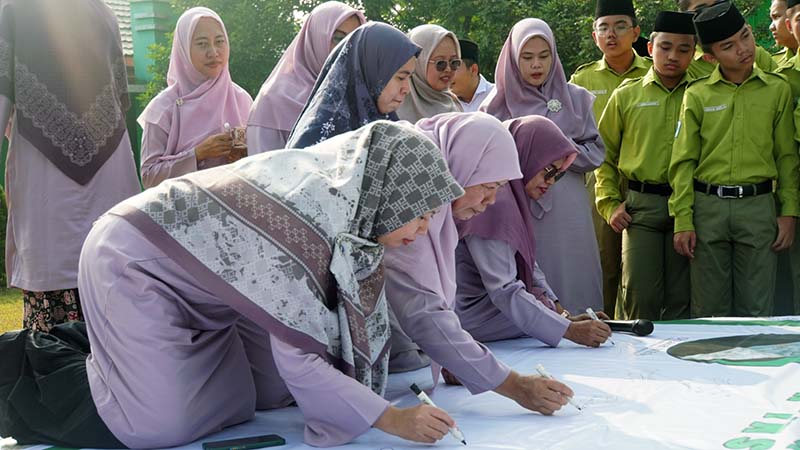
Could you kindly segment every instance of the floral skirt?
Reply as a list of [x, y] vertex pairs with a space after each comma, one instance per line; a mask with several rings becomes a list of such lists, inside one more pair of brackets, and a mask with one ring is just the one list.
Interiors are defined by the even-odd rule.
[[83, 320], [83, 315], [81, 310], [77, 288], [71, 289], [39, 292], [23, 290], [23, 301], [24, 307], [23, 328], [44, 332], [49, 332], [51, 328], [60, 323]]

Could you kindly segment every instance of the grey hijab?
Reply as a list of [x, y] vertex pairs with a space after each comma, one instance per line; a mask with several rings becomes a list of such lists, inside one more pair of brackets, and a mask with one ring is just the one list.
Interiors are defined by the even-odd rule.
[[460, 47], [455, 34], [437, 25], [426, 24], [416, 27], [409, 32], [409, 38], [416, 44], [423, 48], [416, 62], [415, 71], [411, 78], [411, 89], [405, 100], [397, 111], [399, 119], [415, 123], [420, 119], [433, 117], [438, 114], [452, 112], [461, 112], [462, 108], [450, 90], [440, 91], [433, 89], [426, 80], [426, 74], [431, 56], [438, 45], [446, 38], [451, 38], [455, 44], [459, 58], [461, 58]]

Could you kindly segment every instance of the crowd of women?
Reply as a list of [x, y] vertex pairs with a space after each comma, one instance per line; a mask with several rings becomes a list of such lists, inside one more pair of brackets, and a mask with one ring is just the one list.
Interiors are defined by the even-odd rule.
[[[398, 409], [382, 397], [389, 373], [430, 366], [435, 387], [442, 372], [450, 383], [462, 384], [473, 394], [494, 390], [530, 410], [549, 415], [566, 404], [573, 391], [557, 381], [514, 372], [481, 343], [529, 335], [555, 348], [562, 339], [597, 348], [611, 335], [607, 325], [580, 313], [588, 307], [602, 309], [601, 274], [583, 179], [603, 161], [604, 149], [592, 113], [592, 94], [567, 81], [551, 28], [539, 19], [524, 19], [512, 27], [498, 59], [495, 91], [481, 106], [482, 112], [464, 113], [449, 89], [462, 58], [456, 35], [437, 25], [421, 25], [406, 33], [384, 23], [369, 22], [360, 11], [333, 0], [315, 7], [254, 100], [233, 81], [227, 65], [231, 50], [224, 23], [215, 12], [202, 6], [185, 11], [176, 24], [166, 89], [150, 102], [138, 120], [143, 129], [141, 177], [145, 190], [139, 194], [124, 121], [127, 94], [115, 21], [101, 1], [61, 0], [64, 17], [82, 16], [83, 24], [59, 31], [35, 16], [58, 14], [43, 0], [3, 1], [0, 15], [0, 118], [6, 123], [14, 110], [9, 158], [10, 282], [26, 291], [26, 331], [2, 336], [0, 351], [32, 361], [27, 367], [3, 368], [4, 380], [59, 378], [69, 393], [28, 385], [30, 394], [0, 399], [0, 414], [16, 427], [0, 431], [23, 442], [47, 442], [71, 447], [146, 448], [180, 445], [252, 418], [255, 411], [297, 404], [305, 417], [305, 443], [323, 447], [347, 443], [373, 427], [412, 441], [435, 442], [455, 424], [445, 412], [428, 405]], [[49, 396], [70, 398], [61, 418], [47, 423], [31, 420], [20, 411], [55, 401]], [[82, 33], [65, 61], [42, 62], [42, 54], [57, 44], [58, 32]], [[69, 361], [30, 357], [31, 341], [77, 355]], [[88, 342], [79, 342], [82, 331], [56, 324], [66, 319], [84, 319]], [[70, 101], [42, 106], [39, 90]], [[75, 61], [92, 76], [74, 77]], [[27, 40], [36, 31], [51, 39]]]

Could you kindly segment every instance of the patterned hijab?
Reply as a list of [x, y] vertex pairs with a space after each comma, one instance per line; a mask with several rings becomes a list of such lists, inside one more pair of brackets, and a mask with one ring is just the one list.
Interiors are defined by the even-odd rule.
[[[568, 82], [558, 54], [554, 36], [547, 23], [539, 19], [528, 18], [520, 21], [512, 29], [501, 51], [495, 73], [496, 87], [494, 94], [485, 100], [480, 109], [502, 120], [531, 115], [545, 116], [555, 122], [568, 137], [575, 139], [584, 134], [587, 115], [593, 116], [591, 110], [594, 98], [587, 90]], [[539, 37], [545, 40], [551, 49], [552, 66], [545, 82], [538, 88], [524, 80], [520, 74], [518, 61], [523, 47], [533, 37]]]
[[415, 123], [422, 118], [429, 118], [441, 113], [456, 112], [461, 112], [462, 108], [450, 90], [440, 91], [433, 89], [427, 82], [426, 74], [431, 56], [438, 46], [444, 39], [449, 38], [453, 40], [459, 58], [461, 58], [460, 46], [455, 34], [437, 25], [428, 24], [419, 26], [411, 30], [408, 35], [411, 40], [422, 48], [421, 52], [417, 60], [414, 73], [411, 79], [411, 89], [407, 97], [397, 112], [398, 118]]
[[168, 133], [167, 154], [174, 154], [182, 150], [196, 146], [211, 135], [223, 132], [225, 122], [235, 127], [240, 127], [246, 124], [252, 100], [248, 93], [232, 81], [228, 66], [214, 79], [207, 79], [192, 65], [190, 53], [192, 38], [197, 25], [202, 18], [212, 18], [220, 24], [227, 40], [228, 36], [224, 24], [219, 16], [212, 10], [202, 7], [196, 7], [188, 10], [182, 14], [176, 25], [167, 79], [168, 86], [149, 103], [138, 119], [139, 124], [143, 129], [147, 123], [157, 126]]
[[488, 207], [485, 212], [466, 221], [456, 221], [460, 240], [472, 234], [487, 240], [496, 240], [505, 242], [517, 252], [517, 276], [524, 282], [527, 289], [532, 292], [536, 245], [533, 220], [528, 196], [525, 189], [527, 183], [550, 164], [560, 159], [566, 158], [560, 170], [566, 170], [577, 156], [577, 150], [570, 139], [549, 119], [539, 116], [528, 116], [504, 122], [514, 139], [523, 176], [519, 179], [512, 180], [498, 191], [495, 204]]
[[384, 23], [372, 22], [357, 28], [335, 49], [326, 62], [308, 103], [288, 139], [287, 148], [304, 148], [339, 134], [356, 129], [378, 119], [398, 120], [395, 113], [383, 114], [378, 111], [377, 101], [386, 85], [400, 68], [411, 58], [419, 54], [420, 48], [398, 29]]
[[196, 275], [210, 291], [278, 338], [308, 352], [317, 353], [345, 373], [382, 394], [387, 379], [389, 330], [387, 306], [383, 289], [383, 246], [375, 242], [376, 237], [391, 231], [463, 194], [433, 142], [408, 126], [380, 120], [358, 130], [335, 137], [307, 150], [280, 150], [249, 157], [234, 164], [213, 168], [164, 182], [118, 205], [110, 213], [122, 216], [173, 259]]
[[112, 11], [100, 0], [8, 0], [0, 3], [0, 94], [12, 100], [17, 112], [17, 130], [66, 176], [82, 186], [88, 183], [118, 147], [126, 131], [125, 113], [129, 106], [127, 78], [118, 23]]
[[251, 110], [248, 125], [272, 129], [290, 131], [303, 110], [317, 79], [330, 52], [333, 35], [339, 26], [350, 17], [356, 16], [362, 25], [366, 21], [364, 15], [359, 11], [343, 3], [336, 1], [327, 1], [314, 8], [304, 23], [300, 31], [286, 50], [280, 60], [264, 83]]
[[[464, 187], [521, 177], [515, 143], [510, 134], [500, 121], [484, 113], [448, 113], [419, 121], [415, 127], [439, 146], [455, 179]], [[392, 249], [387, 252], [387, 264], [394, 269], [407, 274], [426, 289], [438, 295], [450, 309], [453, 305], [456, 289], [455, 251], [458, 241], [458, 235], [450, 203], [431, 218], [427, 235], [419, 237], [411, 244], [402, 248]]]

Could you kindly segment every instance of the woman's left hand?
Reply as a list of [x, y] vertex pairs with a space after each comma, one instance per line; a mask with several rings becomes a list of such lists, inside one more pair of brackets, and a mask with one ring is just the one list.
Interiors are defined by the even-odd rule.
[[247, 156], [248, 152], [247, 146], [233, 146], [230, 152], [227, 156], [228, 163], [232, 163], [237, 161]]

